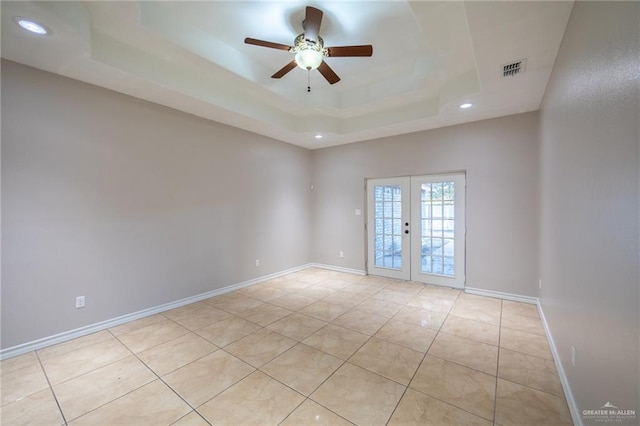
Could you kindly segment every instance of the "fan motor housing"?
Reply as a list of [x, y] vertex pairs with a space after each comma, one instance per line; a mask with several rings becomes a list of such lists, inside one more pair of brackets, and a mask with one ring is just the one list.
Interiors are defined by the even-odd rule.
[[323, 54], [323, 56], [328, 56], [328, 50], [324, 48], [324, 40], [319, 35], [317, 42], [307, 41], [303, 32], [295, 38], [293, 47], [289, 50], [294, 53], [299, 52], [303, 50], [315, 50]]

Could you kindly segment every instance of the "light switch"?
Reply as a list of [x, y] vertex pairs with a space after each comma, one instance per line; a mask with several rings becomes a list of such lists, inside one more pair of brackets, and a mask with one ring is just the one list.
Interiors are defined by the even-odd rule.
[[355, 215], [357, 216], [361, 216], [361, 209], [356, 209], [355, 211]]

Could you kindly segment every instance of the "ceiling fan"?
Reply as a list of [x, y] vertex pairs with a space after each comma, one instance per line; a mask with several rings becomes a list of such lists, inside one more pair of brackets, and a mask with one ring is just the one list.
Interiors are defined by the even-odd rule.
[[296, 37], [292, 46], [246, 37], [244, 42], [248, 44], [266, 47], [295, 53], [294, 59], [270, 77], [279, 79], [298, 66], [309, 71], [317, 69], [330, 84], [336, 84], [340, 79], [324, 60], [324, 57], [361, 57], [372, 56], [373, 49], [371, 45], [363, 45], [328, 47], [324, 47], [324, 40], [318, 35], [323, 15], [322, 11], [313, 7], [307, 6], [304, 20], [302, 24], [304, 32]]

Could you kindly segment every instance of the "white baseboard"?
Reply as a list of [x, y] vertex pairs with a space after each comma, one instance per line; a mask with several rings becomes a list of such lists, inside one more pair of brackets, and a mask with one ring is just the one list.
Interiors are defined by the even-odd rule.
[[89, 325], [15, 346], [0, 350], [0, 360], [11, 358], [26, 353], [80, 337], [110, 328], [132, 321], [173, 309], [246, 287], [276, 278], [285, 275], [303, 270], [313, 266], [322, 267], [315, 264], [310, 263], [246, 281], [230, 285], [224, 287], [200, 294], [146, 309]]
[[367, 275], [366, 271], [357, 269], [354, 269], [337, 266], [332, 265], [315, 263], [312, 263], [308, 265], [311, 267], [315, 267], [334, 271], [354, 274], [359, 275]]
[[475, 288], [466, 287], [464, 289], [465, 293], [496, 298], [513, 301], [537, 305], [539, 300], [535, 297], [525, 296], [495, 291]]
[[558, 372], [559, 378], [561, 383], [574, 425], [579, 426], [583, 426], [582, 416], [574, 398], [565, 372], [556, 346], [541, 305], [538, 299], [537, 307], [550, 348]]

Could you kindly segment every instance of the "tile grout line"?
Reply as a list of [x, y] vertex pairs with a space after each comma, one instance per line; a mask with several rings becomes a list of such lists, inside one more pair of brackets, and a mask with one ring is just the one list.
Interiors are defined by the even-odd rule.
[[188, 416], [192, 413], [194, 413], [200, 417], [203, 421], [210, 426], [212, 426], [210, 422], [205, 418], [196, 410], [194, 409], [193, 411], [188, 413], [181, 417], [177, 419], [173, 422], [168, 425], [169, 426], [175, 425], [176, 424], [187, 417]]
[[[309, 397], [301, 393], [293, 388], [287, 384], [282, 382], [276, 378], [263, 371], [262, 368], [269, 363], [280, 356], [288, 352], [294, 347], [303, 342], [296, 339], [293, 339], [278, 332], [267, 328], [269, 324], [270, 325], [297, 312], [298, 311], [293, 311], [284, 317], [274, 321], [264, 326], [246, 319], [236, 314], [228, 312], [232, 315], [245, 320], [246, 321], [251, 322], [256, 325], [260, 327], [259, 329], [247, 335], [228, 343], [228, 344], [223, 347], [216, 345], [212, 342], [209, 342], [215, 345], [218, 349], [223, 351], [229, 355], [248, 365], [255, 370], [230, 385], [213, 396], [206, 401], [201, 404], [200, 406], [204, 405], [238, 383], [257, 371], [262, 373], [286, 387], [299, 394], [304, 397], [303, 401], [290, 412], [285, 418], [286, 419], [288, 417], [308, 399], [310, 399]], [[262, 330], [266, 330], [290, 339], [296, 341], [296, 344], [295, 344], [283, 352], [277, 355], [272, 359], [259, 367], [255, 367], [233, 354], [225, 350], [224, 347], [231, 345], [231, 344], [251, 335], [256, 334]], [[160, 377], [156, 374], [160, 380], [164, 383], [175, 393], [189, 405], [200, 417], [204, 418], [200, 413], [197, 408], [195, 408], [185, 400], [167, 383]], [[326, 409], [337, 415], [342, 418], [344, 418], [326, 407], [322, 406]], [[330, 323], [326, 323], [322, 328], [326, 327]], [[198, 361], [195, 360], [185, 365], [188, 365], [196, 361]], [[339, 368], [347, 361], [343, 361]], [[325, 381], [334, 374], [332, 373]], [[204, 356], [197, 359], [200, 359], [208, 355], [204, 355]], [[316, 389], [322, 385], [323, 381]], [[252, 296], [242, 295], [248, 297]], [[197, 334], [194, 330], [193, 333]], [[317, 319], [313, 317], [309, 318]], [[310, 400], [316, 403], [316, 401]], [[317, 301], [322, 300], [321, 298]], [[147, 366], [150, 370], [152, 369]], [[204, 419], [209, 423], [208, 420]], [[269, 302], [263, 301], [265, 303]], [[140, 361], [144, 363], [141, 359]], [[271, 305], [278, 306], [273, 304]], [[320, 352], [327, 353], [322, 351]], [[151, 371], [155, 374], [155, 372]], [[283, 419], [281, 422], [285, 420]]]
[[512, 380], [500, 377], [501, 380], [510, 382], [511, 383], [528, 389], [533, 391], [542, 393], [548, 395], [552, 397], [566, 399], [564, 396], [557, 395], [550, 392], [535, 388], [532, 387]]
[[[306, 344], [301, 340], [292, 339], [298, 342], [281, 354], [276, 355], [275, 357], [257, 369], [259, 371], [281, 384], [304, 396], [306, 398], [297, 406], [280, 422], [278, 424], [282, 423], [296, 411], [302, 404], [308, 400], [319, 405], [339, 417], [351, 423], [352, 422], [334, 411], [311, 398], [311, 395], [316, 391], [336, 373], [341, 368], [347, 363], [348, 358], [344, 360], [336, 356]], [[290, 386], [262, 370], [262, 368], [280, 356], [289, 351], [298, 344], [302, 344], [323, 353], [335, 357], [343, 362], [330, 374], [307, 396], [301, 393]], [[318, 330], [314, 331], [303, 339], [304, 340], [318, 331], [324, 329], [334, 321], [331, 320]], [[371, 336], [357, 348], [349, 358], [370, 340]], [[335, 320], [355, 307], [351, 307], [346, 312], [333, 319]], [[321, 298], [310, 304], [316, 303], [325, 299]], [[299, 310], [304, 309], [306, 306], [294, 312], [299, 314]], [[345, 327], [341, 327], [349, 330], [356, 331]], [[306, 315], [311, 318], [318, 319], [317, 318]], [[312, 284], [309, 286], [318, 285], [316, 284]], [[272, 331], [275, 333], [280, 334], [276, 331]]]
[[315, 392], [319, 388], [343, 365], [347, 362], [345, 361], [333, 372], [319, 385], [307, 396], [293, 388], [289, 385], [279, 380], [278, 378], [274, 377], [261, 369], [263, 367], [271, 362], [271, 360], [255, 371], [259, 371], [265, 375], [304, 397], [303, 401], [299, 404], [281, 420], [278, 424], [282, 423], [289, 417], [305, 402], [309, 400], [317, 404], [336, 415], [348, 421], [347, 419], [325, 406], [314, 400], [310, 398], [311, 394]]
[[[495, 395], [494, 398], [494, 409], [493, 418], [494, 419], [490, 420], [476, 413], [474, 413], [464, 408], [459, 407], [446, 401], [440, 399], [430, 395], [427, 395], [433, 398], [446, 404], [473, 415], [478, 417], [492, 422], [492, 424], [495, 424]], [[432, 355], [429, 355], [435, 358], [441, 359], [447, 362], [455, 364], [478, 372], [489, 375], [491, 375], [483, 371], [449, 360]], [[471, 321], [489, 325], [496, 325], [482, 321], [469, 319], [470, 318], [461, 317], [451, 313], [456, 302], [459, 297], [464, 292], [461, 292], [454, 302], [454, 306], [452, 306], [450, 313], [451, 316], [464, 319]], [[478, 341], [460, 336], [454, 335], [442, 330], [442, 326], [437, 334], [441, 332], [445, 334], [454, 336], [480, 343], [484, 343]], [[443, 322], [443, 326], [449, 316], [449, 313]], [[496, 383], [497, 381], [497, 364], [496, 366]], [[500, 327], [498, 324], [498, 331], [500, 334]], [[499, 351], [499, 337], [498, 339], [498, 353]], [[500, 311], [502, 311], [502, 301], [501, 303], [501, 307]], [[420, 392], [419, 390], [416, 391]]]
[[[441, 333], [449, 334], [442, 330], [442, 328], [450, 315], [456, 316], [451, 313], [455, 304], [461, 293], [459, 293], [454, 300], [451, 308], [444, 318], [440, 327], [436, 330], [436, 334], [426, 350], [420, 363], [406, 387], [404, 392], [393, 411], [387, 422], [387, 425], [391, 420], [400, 403], [406, 394], [407, 390], [410, 389], [414, 391], [440, 402], [457, 410], [463, 411], [477, 417], [487, 420], [489, 420], [464, 408], [459, 407], [449, 402], [432, 395], [410, 387], [410, 385], [427, 356], [430, 356], [436, 358], [462, 366], [462, 367], [471, 368], [454, 362], [452, 361], [430, 355], [428, 353], [430, 349], [437, 337]], [[481, 371], [473, 369], [473, 370], [481, 372]], [[481, 373], [488, 374], [483, 372]]]
[[[458, 316], [450, 312], [445, 318], [442, 325], [438, 330], [437, 334], [434, 338], [434, 342], [440, 333], [458, 338], [472, 342], [497, 348], [498, 354], [500, 349], [499, 345], [500, 339], [500, 332], [501, 326], [499, 325], [489, 323], [482, 321], [474, 320], [467, 318]], [[442, 328], [449, 317], [450, 316], [486, 325], [498, 327], [498, 343], [495, 345], [456, 334], [450, 333], [442, 329]], [[482, 373], [486, 374], [491, 376], [492, 374], [485, 372], [487, 371], [480, 370], [474, 367], [468, 366], [452, 360], [431, 354], [430, 356], [436, 358], [443, 360], [450, 363]], [[495, 377], [497, 377], [497, 364], [496, 367], [496, 372]]]
[[[410, 385], [428, 354], [429, 350], [435, 341], [451, 311], [455, 302], [459, 297], [460, 293], [458, 293], [454, 299], [451, 306], [448, 311], [445, 315], [443, 320], [437, 330], [435, 330], [435, 334], [431, 342], [425, 351], [423, 356], [418, 365], [411, 378], [408, 382], [402, 394], [390, 415], [385, 424], [387, 424], [390, 422], [407, 392], [410, 387]], [[419, 294], [421, 290], [412, 296], [415, 297]], [[409, 302], [406, 302], [403, 307], [407, 307]], [[392, 317], [393, 319], [397, 313]], [[410, 389], [414, 390], [413, 388]]]
[[[538, 359], [550, 361], [554, 361], [554, 359], [552, 358], [547, 358], [536, 355], [526, 352], [519, 351], [515, 349], [507, 348], [503, 348], [510, 351], [515, 352], [519, 354], [530, 356]], [[555, 361], [554, 364], [555, 366]]]
[[[110, 366], [131, 356], [135, 356], [135, 354], [108, 329], [105, 330], [121, 344], [123, 345], [126, 350], [130, 352], [130, 354], [122, 358], [117, 359], [100, 366], [87, 371], [79, 375], [71, 377], [56, 384], [60, 385], [76, 379], [96, 371], [102, 368]], [[34, 352], [38, 359], [48, 382], [57, 404], [63, 416], [66, 426], [68, 422], [55, 393], [52, 383], [50, 381], [39, 355], [37, 350], [32, 352]], [[88, 411], [70, 420], [73, 421], [119, 398], [124, 395], [118, 397]], [[74, 352], [78, 350], [84, 349], [87, 347], [84, 347], [70, 352]], [[68, 354], [67, 353], [56, 356], [56, 357], [66, 355]], [[87, 346], [92, 346], [93, 344]], [[128, 391], [125, 395], [129, 393]]]
[[[151, 373], [177, 396], [204, 420], [210, 425], [212, 424], [206, 419], [187, 401], [176, 391], [167, 383], [146, 363], [135, 353], [124, 344], [118, 337], [114, 335], [115, 338], [129, 350], [132, 352], [133, 356], [147, 368]], [[124, 394], [107, 403], [104, 404], [89, 411], [89, 412], [94, 411], [99, 408], [105, 405], [132, 393], [137, 390], [153, 382], [153, 380]], [[189, 364], [203, 358], [210, 354], [207, 354], [189, 363]], [[181, 419], [180, 418], [175, 420], [172, 424]], [[175, 322], [171, 318], [166, 318], [169, 320]], [[189, 414], [188, 412], [185, 416]], [[156, 345], [155, 347], [160, 345]], [[82, 415], [86, 415], [86, 413]]]
[[[436, 332], [431, 342], [425, 351], [417, 367], [412, 376], [408, 382], [402, 394], [393, 410], [390, 415], [385, 424], [387, 424], [390, 422], [407, 392], [410, 387], [410, 385], [424, 361], [426, 357], [429, 350], [433, 344], [436, 338], [440, 331], [441, 326]], [[445, 321], [449, 314], [448, 313], [442, 323]]]
[[55, 401], [64, 423], [64, 425], [68, 425], [68, 423], [59, 401], [52, 384], [48, 376], [37, 351], [34, 351], [34, 355], [35, 354], [41, 369], [47, 381], [50, 390], [53, 396]]
[[[351, 423], [352, 422], [319, 402], [311, 398], [311, 395], [321, 387], [325, 383], [341, 368], [364, 346], [375, 336], [375, 332], [374, 335], [370, 335], [368, 339], [363, 342], [358, 348], [353, 351], [353, 353], [343, 360], [342, 359], [321, 350], [314, 348], [315, 349], [339, 359], [343, 362], [312, 391], [301, 404], [289, 413], [285, 419], [289, 417], [304, 401], [309, 400], [321, 406], [336, 415], [346, 420]], [[330, 324], [339, 327], [349, 330], [357, 332], [361, 334], [366, 334], [351, 328], [339, 326], [333, 323], [334, 320], [349, 312], [354, 309], [358, 306], [371, 298], [383, 288], [381, 288], [361, 302], [350, 308], [342, 314], [335, 318], [331, 321], [326, 324], [323, 328]], [[394, 380], [387, 378], [377, 373], [371, 371], [365, 368], [360, 367], [354, 364], [348, 363], [351, 365], [362, 369], [368, 372], [388, 380], [390, 380], [396, 383]], [[378, 331], [388, 323], [393, 317], [392, 315], [378, 330]], [[280, 383], [282, 383], [278, 379], [274, 378], [266, 373], [262, 372]], [[324, 300], [323, 298], [317, 301]], [[302, 341], [298, 342], [304, 344]], [[315, 332], [310, 334], [314, 334]], [[310, 347], [312, 346], [306, 345]]]
[[[221, 351], [254, 369], [254, 370], [228, 386], [201, 404], [197, 408], [193, 408], [200, 416], [204, 418], [197, 409], [206, 404], [213, 399], [225, 392], [229, 389], [248, 377], [253, 374], [257, 371], [262, 371], [231, 353], [227, 351], [220, 347], [217, 351]], [[168, 383], [167, 386], [171, 388], [171, 390], [177, 393]], [[193, 407], [192, 405], [187, 402], [189, 406]], [[207, 423], [212, 424], [208, 421], [207, 419]], [[184, 366], [191, 364], [190, 363]]]
[[[399, 384], [404, 387], [404, 390], [398, 401], [389, 416], [385, 424], [388, 424], [391, 419], [396, 411], [399, 405], [406, 393], [412, 381], [425, 358], [430, 348], [438, 334], [442, 326], [442, 323], [437, 331], [434, 337], [423, 355], [421, 360], [408, 383], [405, 385], [394, 380], [372, 371], [366, 368], [359, 367], [365, 370], [381, 377]], [[385, 322], [376, 332], [376, 333], [389, 323], [402, 309], [402, 308], [407, 307], [409, 302], [405, 302], [400, 309]], [[359, 349], [354, 352], [345, 362], [345, 363], [350, 359], [368, 342], [375, 337], [375, 332], [368, 340], [361, 345]], [[362, 303], [370, 299], [373, 299], [375, 295], [384, 289], [388, 288], [388, 284], [381, 288], [366, 299]], [[449, 314], [448, 312], [443, 320], [443, 324]], [[360, 366], [354, 364], [350, 364], [358, 367]], [[415, 297], [419, 292], [412, 296]], [[403, 345], [397, 345], [399, 346], [406, 347]], [[456, 300], [459, 295], [459, 293], [456, 297]]]
[[[228, 386], [201, 404], [200, 407], [207, 403], [227, 390], [257, 371], [259, 371], [266, 375], [259, 367], [255, 367], [251, 364], [243, 360], [234, 354], [224, 349], [228, 346], [238, 341], [255, 334], [263, 330], [266, 330], [278, 334], [280, 334], [256, 323], [254, 323], [239, 316], [240, 315], [229, 313], [232, 315], [239, 318], [256, 325], [260, 328], [223, 346], [219, 346], [196, 333], [194, 330], [192, 332], [215, 346], [217, 349], [212, 352], [171, 371], [167, 375], [179, 369], [187, 366], [217, 351], [221, 351], [254, 369], [255, 370]], [[175, 393], [189, 405], [199, 416], [204, 418], [199, 412], [197, 408], [193, 406], [181, 396], [167, 383], [150, 368], [147, 366], [152, 372]], [[275, 356], [274, 359], [287, 352], [296, 345], [294, 345], [282, 353]], [[281, 335], [283, 336], [288, 338], [288, 336]], [[206, 419], [204, 420], [211, 424]], [[140, 361], [144, 363], [141, 359]], [[290, 387], [284, 384], [283, 385]]]
[[[347, 363], [347, 359], [342, 359], [319, 349], [313, 347], [305, 344], [305, 345], [310, 347], [321, 352], [334, 357], [341, 360], [342, 362], [339, 366], [320, 383], [303, 401], [282, 420], [279, 424], [283, 422], [288, 418], [305, 402], [309, 400], [341, 418], [344, 419], [350, 423], [352, 422], [334, 411], [311, 398], [311, 395], [316, 391], [326, 382], [341, 368]], [[331, 324], [335, 326], [332, 321], [338, 318], [355, 307], [349, 307], [349, 309], [337, 317], [332, 320], [327, 322], [323, 327], [317, 330], [305, 337], [305, 339], [312, 335], [318, 331], [323, 329]], [[356, 352], [370, 340], [368, 339], [360, 345], [354, 352]], [[323, 298], [311, 303], [311, 304], [316, 303], [330, 296], [330, 295]], [[303, 309], [307, 306], [305, 306], [294, 312], [299, 313], [299, 310]], [[279, 380], [269, 375], [271, 377], [281, 383]], [[302, 340], [297, 343], [304, 344]], [[312, 318], [319, 319], [314, 317], [308, 316]], [[267, 374], [266, 371], [262, 373]], [[350, 330], [352, 329], [344, 328]]]
[[475, 372], [484, 374], [489, 376], [496, 377], [497, 377], [497, 369], [496, 371], [496, 375], [494, 375], [482, 370], [478, 370], [477, 368], [471, 367], [452, 360], [435, 355], [431, 354], [429, 354], [430, 357], [438, 359], [467, 369], [472, 370]]
[[[438, 330], [438, 332], [442, 332], [444, 334], [462, 339], [476, 343], [480, 344], [494, 347], [498, 347], [498, 345], [491, 344], [484, 341], [477, 340], [472, 338], [459, 335], [443, 330]], [[483, 323], [485, 324], [495, 326], [499, 328], [501, 328], [500, 327], [493, 324]], [[455, 317], [458, 318], [460, 317]]]
[[[315, 392], [321, 387], [339, 370], [343, 367], [354, 354], [358, 351], [370, 340], [372, 336], [371, 336], [366, 340], [350, 355], [344, 360], [333, 355], [331, 355], [341, 360], [342, 362], [332, 373], [315, 388], [313, 392], [311, 392], [307, 398], [326, 409], [353, 424], [350, 420], [337, 413], [328, 407], [315, 400], [310, 397]], [[338, 326], [339, 327], [344, 328], [351, 331], [356, 331], [345, 327]], [[316, 349], [324, 353], [328, 353], [318, 349]], [[331, 322], [327, 324], [331, 324], [337, 326], [337, 325], [331, 323]]]

